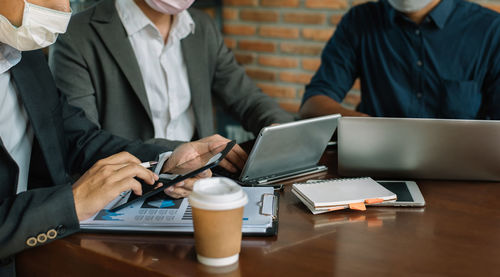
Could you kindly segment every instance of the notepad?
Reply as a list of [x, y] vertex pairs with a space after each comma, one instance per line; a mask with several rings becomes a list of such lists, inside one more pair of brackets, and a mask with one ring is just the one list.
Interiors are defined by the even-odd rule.
[[311, 211], [314, 214], [343, 209], [366, 210], [365, 204], [372, 204], [386, 202], [396, 201], [397, 197], [394, 193], [388, 190], [369, 177], [362, 178], [331, 179], [327, 180], [293, 184], [292, 191]]

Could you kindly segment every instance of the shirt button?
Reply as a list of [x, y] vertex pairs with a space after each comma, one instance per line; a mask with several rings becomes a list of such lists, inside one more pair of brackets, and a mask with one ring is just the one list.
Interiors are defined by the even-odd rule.
[[417, 92], [417, 96], [416, 94], [417, 98], [422, 98], [423, 94], [419, 92], [418, 94]]
[[415, 32], [416, 35], [420, 35], [420, 30], [417, 29]]
[[417, 66], [421, 67], [423, 64], [421, 60], [418, 60], [417, 62]]

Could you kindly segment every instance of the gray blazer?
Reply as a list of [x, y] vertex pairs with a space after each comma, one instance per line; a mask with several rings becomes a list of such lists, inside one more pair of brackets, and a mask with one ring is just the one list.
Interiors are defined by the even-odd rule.
[[[153, 139], [154, 131], [150, 109], [138, 62], [115, 7], [115, 0], [104, 0], [92, 8], [74, 16], [71, 21], [66, 34], [60, 36], [57, 42], [51, 49], [49, 60], [58, 88], [67, 95], [69, 103], [83, 108], [89, 118], [106, 130], [129, 139], [141, 139], [149, 142], [171, 147], [180, 143], [161, 139]], [[195, 32], [181, 41], [181, 45], [188, 72], [188, 77], [196, 123], [196, 133], [199, 138], [215, 134], [212, 97], [217, 98], [222, 104], [225, 110], [240, 122], [244, 128], [256, 134], [265, 126], [275, 123], [282, 123], [295, 120], [292, 115], [282, 110], [274, 100], [263, 93], [247, 75], [242, 67], [238, 65], [232, 52], [225, 46], [222, 35], [217, 29], [213, 20], [202, 11], [192, 9], [188, 10], [196, 25]]]

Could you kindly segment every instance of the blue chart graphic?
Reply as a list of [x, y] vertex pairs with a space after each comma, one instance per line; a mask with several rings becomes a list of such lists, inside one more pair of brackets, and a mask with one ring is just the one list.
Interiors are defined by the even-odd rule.
[[160, 195], [162, 196], [154, 196], [145, 200], [141, 207], [141, 208], [152, 209], [178, 209], [182, 203], [183, 199], [174, 199], [169, 197], [165, 195]]
[[157, 208], [167, 208], [175, 206], [175, 203], [171, 200], [157, 200], [149, 202], [148, 201], [147, 205]]
[[123, 215], [123, 213], [112, 212], [108, 210], [101, 210], [94, 219], [94, 220], [113, 221], [123, 221], [123, 219], [117, 218], [115, 217], [119, 217]]

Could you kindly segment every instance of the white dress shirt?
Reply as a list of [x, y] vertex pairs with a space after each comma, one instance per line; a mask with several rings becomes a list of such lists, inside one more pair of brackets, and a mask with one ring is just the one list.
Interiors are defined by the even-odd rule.
[[16, 162], [19, 168], [19, 176], [16, 194], [27, 190], [27, 186], [33, 139], [33, 131], [31, 127], [27, 113], [19, 96], [16, 88], [11, 78], [10, 69], [18, 63], [21, 59], [21, 52], [5, 44], [0, 43], [0, 137], [7, 151]]
[[135, 3], [131, 0], [118, 0], [115, 5], [122, 23], [127, 33], [139, 65], [145, 87], [153, 121], [155, 138], [164, 138], [169, 140], [190, 141], [193, 136], [195, 128], [195, 121], [193, 109], [191, 103], [191, 96], [186, 65], [183, 57], [180, 40], [194, 32], [195, 24], [188, 12], [184, 11], [174, 16], [168, 39], [166, 44], [157, 28]]

